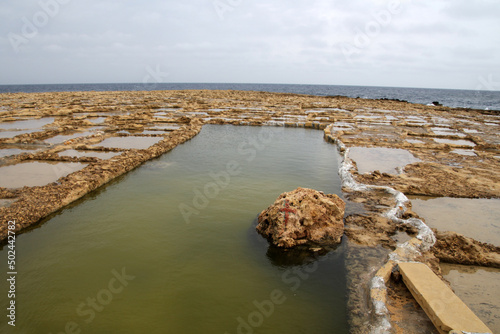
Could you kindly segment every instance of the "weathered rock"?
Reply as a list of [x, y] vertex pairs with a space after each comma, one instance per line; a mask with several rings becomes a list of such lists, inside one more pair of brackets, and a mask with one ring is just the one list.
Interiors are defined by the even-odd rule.
[[452, 231], [439, 231], [434, 229], [437, 241], [431, 250], [437, 258], [444, 262], [468, 265], [475, 265], [500, 268], [500, 247], [490, 244], [480, 242]]
[[335, 244], [339, 243], [344, 232], [344, 224], [343, 219], [345, 207], [344, 201], [334, 194], [326, 194], [315, 190], [303, 188], [298, 188], [291, 192], [281, 194], [273, 204], [259, 215], [258, 220], [257, 231], [267, 238], [275, 245], [279, 247], [288, 248], [308, 243], [327, 244]]

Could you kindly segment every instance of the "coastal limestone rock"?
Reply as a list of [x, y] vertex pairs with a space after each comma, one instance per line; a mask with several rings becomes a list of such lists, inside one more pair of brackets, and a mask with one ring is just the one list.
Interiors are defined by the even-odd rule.
[[318, 244], [335, 244], [340, 243], [344, 230], [344, 226], [343, 219], [345, 207], [345, 202], [336, 195], [332, 194], [326, 194], [312, 189], [298, 188], [291, 192], [281, 194], [276, 201], [259, 215], [258, 220], [257, 231], [272, 242], [276, 246], [284, 248], [289, 248], [307, 243]]

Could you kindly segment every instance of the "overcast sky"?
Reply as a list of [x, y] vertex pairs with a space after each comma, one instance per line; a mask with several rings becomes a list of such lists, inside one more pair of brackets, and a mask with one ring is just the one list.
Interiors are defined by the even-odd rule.
[[397, 0], [393, 1], [369, 0], [141, 0], [0, 0], [0, 84], [164, 82], [286, 83], [475, 89], [493, 83], [497, 90], [500, 86], [500, 0]]

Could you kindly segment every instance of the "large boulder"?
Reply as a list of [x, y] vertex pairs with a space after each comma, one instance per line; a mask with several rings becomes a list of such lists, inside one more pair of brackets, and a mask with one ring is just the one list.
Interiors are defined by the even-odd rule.
[[332, 194], [326, 194], [312, 189], [298, 188], [291, 192], [281, 194], [276, 201], [259, 215], [258, 220], [257, 231], [278, 247], [289, 248], [299, 245], [308, 244], [327, 244], [331, 245], [340, 243], [344, 230], [344, 226], [343, 219], [345, 207], [345, 202], [336, 195]]

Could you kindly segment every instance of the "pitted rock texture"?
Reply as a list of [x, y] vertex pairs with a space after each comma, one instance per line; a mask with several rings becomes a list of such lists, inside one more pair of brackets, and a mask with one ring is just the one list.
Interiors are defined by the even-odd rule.
[[439, 231], [434, 229], [437, 240], [432, 249], [432, 251], [437, 258], [444, 262], [468, 265], [475, 265], [500, 268], [500, 247], [490, 244], [480, 242], [452, 231]]
[[276, 246], [284, 248], [291, 248], [295, 246], [307, 244], [327, 244], [331, 245], [340, 243], [344, 230], [344, 224], [343, 219], [345, 207], [345, 202], [334, 194], [326, 194], [312, 189], [302, 188], [297, 188], [296, 190], [281, 194], [273, 204], [259, 215], [258, 220], [257, 231], [272, 242]]

